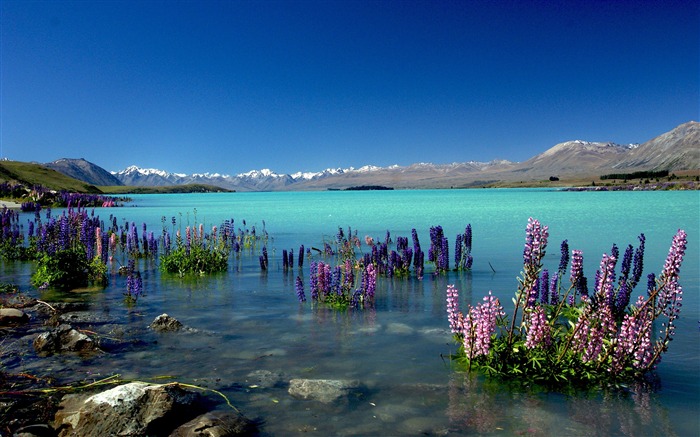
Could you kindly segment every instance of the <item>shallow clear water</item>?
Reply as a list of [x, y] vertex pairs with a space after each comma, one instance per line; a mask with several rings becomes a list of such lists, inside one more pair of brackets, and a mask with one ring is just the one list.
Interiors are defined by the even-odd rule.
[[[573, 192], [505, 189], [501, 190], [457, 190], [141, 195], [125, 208], [95, 210], [105, 221], [112, 214], [159, 232], [165, 216], [167, 229], [173, 216], [191, 224], [204, 222], [208, 228], [233, 218], [237, 227], [254, 227], [269, 232], [270, 270], [261, 273], [256, 253], [232, 258], [229, 273], [187, 280], [161, 275], [154, 264], [141, 264], [146, 294], [132, 309], [123, 305], [124, 278], [114, 275], [107, 290], [81, 295], [99, 310], [114, 337], [142, 342], [89, 360], [68, 356], [38, 358], [31, 353], [10, 364], [10, 370], [42, 373], [59, 372], [68, 379], [118, 373], [126, 378], [145, 379], [171, 374], [177, 380], [220, 390], [248, 416], [264, 419], [263, 432], [270, 435], [308, 434], [313, 435], [519, 434], [536, 435], [697, 435], [700, 430], [699, 291], [700, 192]], [[464, 305], [477, 301], [490, 290], [508, 304], [520, 272], [525, 225], [531, 215], [550, 227], [550, 244], [545, 263], [553, 270], [559, 262], [559, 242], [568, 238], [571, 249], [583, 249], [585, 274], [592, 279], [602, 256], [614, 244], [636, 246], [639, 233], [646, 234], [645, 274], [660, 271], [673, 235], [679, 227], [688, 231], [688, 249], [681, 273], [685, 301], [675, 338], [658, 369], [660, 385], [654, 392], [631, 386], [629, 393], [615, 395], [524, 392], [456, 373], [443, 357], [457, 350], [448, 331], [444, 304], [446, 284], [456, 284]], [[297, 302], [293, 283], [298, 271], [282, 272], [281, 251], [316, 246], [333, 239], [339, 226], [382, 241], [388, 229], [393, 237], [406, 236], [416, 227], [424, 252], [429, 246], [429, 226], [442, 225], [451, 244], [469, 222], [473, 227], [475, 265], [470, 273], [427, 274], [422, 280], [378, 278], [376, 306], [372, 310], [340, 312]], [[357, 379], [363, 386], [360, 395], [329, 405], [291, 398], [285, 384], [292, 378]], [[156, 335], [145, 328], [157, 315], [167, 313], [200, 332]], [[32, 265], [3, 264], [3, 281], [14, 281], [27, 290]], [[262, 369], [281, 375], [279, 384], [269, 387], [251, 373]], [[308, 282], [308, 259], [301, 274]]]

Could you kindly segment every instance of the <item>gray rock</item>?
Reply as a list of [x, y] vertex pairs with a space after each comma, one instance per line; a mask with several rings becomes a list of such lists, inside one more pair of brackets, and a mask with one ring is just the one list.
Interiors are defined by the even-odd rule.
[[307, 400], [315, 400], [324, 403], [330, 403], [347, 396], [354, 390], [359, 389], [359, 382], [355, 380], [338, 380], [316, 379], [291, 379], [288, 391], [290, 395], [296, 398]]
[[35, 338], [33, 345], [38, 354], [48, 354], [58, 352], [93, 352], [99, 350], [96, 342], [88, 336], [74, 329], [69, 325], [62, 325], [50, 331], [42, 333]]
[[256, 424], [242, 415], [234, 412], [217, 411], [213, 411], [204, 414], [178, 427], [169, 437], [229, 437], [254, 435], [257, 431]]
[[250, 385], [256, 385], [262, 388], [272, 388], [282, 383], [282, 374], [279, 372], [274, 372], [267, 370], [260, 369], [249, 373], [246, 380]]
[[59, 435], [77, 437], [118, 435], [123, 436], [167, 436], [180, 425], [201, 414], [204, 410], [199, 393], [187, 390], [177, 384], [151, 385], [141, 382], [132, 382], [91, 396], [83, 395], [68, 395], [63, 398], [55, 417], [54, 427], [59, 431]]
[[18, 309], [12, 308], [0, 308], [0, 326], [4, 326], [15, 325], [25, 323], [29, 320], [29, 316], [22, 311]]
[[162, 332], [171, 332], [178, 331], [183, 329], [183, 324], [176, 319], [164, 313], [156, 317], [149, 327], [155, 331]]

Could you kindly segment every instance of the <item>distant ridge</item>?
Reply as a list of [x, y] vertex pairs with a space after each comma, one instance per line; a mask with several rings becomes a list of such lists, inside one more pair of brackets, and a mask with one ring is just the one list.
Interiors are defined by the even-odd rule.
[[63, 158], [43, 165], [65, 175], [92, 185], [107, 186], [116, 186], [123, 185], [121, 181], [109, 172], [93, 163], [89, 162], [84, 159], [73, 159]]
[[[440, 188], [482, 186], [500, 182], [547, 180], [551, 177], [590, 177], [623, 171], [656, 170], [700, 170], [700, 123], [692, 121], [683, 124], [642, 144], [621, 145], [609, 142], [593, 142], [577, 140], [560, 143], [521, 163], [502, 160], [483, 162], [470, 161], [447, 164], [417, 163], [407, 166], [380, 167], [369, 165], [358, 168], [331, 168], [316, 172], [298, 172], [291, 174], [279, 174], [269, 169], [253, 170], [235, 175], [208, 173], [190, 175], [131, 166], [121, 171], [109, 173], [97, 166], [84, 160], [62, 159], [46, 165], [75, 178], [95, 185], [168, 186], [191, 184], [205, 184], [238, 191], [267, 191], [343, 189], [354, 186], [382, 186], [394, 188]], [[103, 173], [112, 177], [107, 179]]]

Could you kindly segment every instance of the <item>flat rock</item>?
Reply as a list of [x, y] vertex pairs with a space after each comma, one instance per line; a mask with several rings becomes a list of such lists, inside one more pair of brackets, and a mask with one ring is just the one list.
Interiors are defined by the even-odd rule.
[[354, 380], [340, 380], [318, 379], [290, 379], [288, 392], [292, 396], [299, 399], [310, 400], [315, 400], [324, 403], [330, 403], [347, 396], [354, 390], [358, 389], [360, 385], [358, 381]]
[[170, 434], [170, 437], [229, 437], [255, 435], [257, 431], [256, 424], [239, 413], [222, 411], [213, 411], [204, 414], [182, 425]]

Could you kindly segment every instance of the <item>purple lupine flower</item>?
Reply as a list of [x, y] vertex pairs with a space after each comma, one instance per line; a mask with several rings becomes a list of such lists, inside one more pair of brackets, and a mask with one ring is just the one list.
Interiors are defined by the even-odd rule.
[[631, 290], [627, 281], [620, 283], [615, 302], [615, 314], [621, 315], [629, 303], [631, 295]]
[[595, 289], [597, 301], [600, 303], [605, 303], [606, 306], [611, 307], [614, 305], [614, 291], [613, 283], [615, 275], [614, 274], [614, 268], [617, 260], [612, 256], [608, 256], [607, 254], [603, 254], [601, 261], [600, 268], [597, 272], [596, 279], [596, 285]]
[[679, 274], [681, 265], [687, 246], [687, 235], [685, 231], [680, 228], [674, 237], [661, 274], [663, 279], [677, 278]]
[[566, 239], [562, 241], [560, 249], [561, 249], [561, 256], [558, 271], [561, 276], [567, 269], [569, 261], [569, 248], [568, 241]]
[[579, 281], [583, 274], [583, 252], [580, 250], [573, 250], [572, 252], [570, 280], [572, 285], [576, 285]]
[[547, 269], [543, 269], [541, 277], [541, 282], [539, 287], [540, 295], [540, 302], [544, 304], [549, 304], [549, 288], [550, 286], [549, 273]]
[[540, 280], [535, 280], [532, 285], [532, 286], [528, 291], [528, 298], [526, 304], [526, 308], [533, 308], [538, 299], [540, 294]]
[[466, 355], [470, 360], [477, 356], [484, 355], [488, 355], [490, 348], [491, 338], [495, 331], [498, 317], [505, 315], [502, 307], [498, 299], [493, 296], [490, 290], [488, 296], [484, 297], [482, 302], [473, 307], [470, 306], [468, 313], [464, 317], [463, 325], [464, 329], [463, 334], [464, 341], [463, 342]]
[[627, 282], [628, 277], [631, 269], [634, 249], [632, 245], [628, 245], [623, 256], [621, 267], [619, 280], [619, 284], [622, 284], [623, 282]]
[[542, 226], [538, 220], [530, 217], [526, 229], [526, 241], [523, 255], [524, 265], [535, 271], [541, 266], [541, 260], [545, 254], [549, 234], [548, 231], [548, 226]]
[[449, 270], [449, 248], [448, 239], [443, 236], [441, 243], [441, 247], [438, 262], [440, 271], [445, 271]]
[[651, 337], [653, 320], [651, 313], [645, 306], [645, 299], [640, 295], [633, 311], [625, 314], [620, 328], [611, 361], [610, 370], [615, 373], [622, 372], [629, 362], [633, 367], [640, 369], [648, 367], [651, 363], [653, 355], [653, 346], [651, 341]]
[[635, 252], [633, 264], [632, 275], [631, 288], [635, 287], [641, 278], [643, 270], [643, 263], [645, 247], [645, 236], [642, 232], [638, 237], [640, 244]]
[[342, 271], [341, 266], [336, 266], [333, 270], [331, 274], [330, 285], [330, 294], [342, 295], [341, 279]]
[[462, 334], [464, 329], [463, 322], [464, 322], [462, 313], [459, 310], [459, 295], [457, 290], [454, 285], [448, 285], [447, 289], [446, 308], [448, 316], [448, 320], [452, 334]]
[[527, 332], [525, 344], [525, 347], [532, 349], [537, 347], [546, 348], [551, 345], [551, 327], [548, 323], [544, 308], [543, 306], [538, 306], [528, 313], [526, 322]]
[[364, 288], [364, 292], [365, 296], [368, 301], [372, 301], [374, 299], [376, 288], [376, 280], [377, 278], [376, 271], [373, 264], [368, 264], [365, 269], [366, 273], [366, 279], [367, 277], [366, 285]]
[[462, 257], [463, 234], [458, 233], [455, 240], [455, 268], [457, 269], [464, 268], [464, 263]]
[[467, 253], [470, 253], [472, 248], [472, 228], [470, 223], [466, 227], [464, 237], [464, 242], [466, 249]]
[[600, 305], [596, 311], [592, 306], [588, 306], [586, 311], [579, 319], [574, 328], [574, 336], [572, 340], [572, 350], [581, 354], [581, 360], [584, 362], [590, 362], [598, 359], [603, 349], [603, 342], [604, 338], [616, 332], [616, 325], [610, 307], [606, 305]]
[[139, 271], [136, 270], [135, 262], [134, 259], [130, 258], [127, 264], [127, 288], [126, 295], [128, 299], [136, 300], [142, 293], [142, 279]]
[[302, 303], [306, 301], [306, 299], [304, 291], [304, 285], [301, 277], [297, 275], [295, 282], [295, 288], [296, 292], [299, 302], [303, 302]]
[[353, 268], [352, 263], [349, 259], [345, 259], [345, 274], [343, 284], [343, 288], [347, 290], [353, 289], [354, 281], [354, 272]]
[[656, 277], [654, 273], [650, 273], [647, 278], [647, 290], [648, 294], [651, 294], [654, 289], [655, 291], [656, 285]]
[[[559, 305], [559, 273], [554, 273], [550, 280], [549, 289], [550, 299], [549, 303], [552, 305]], [[569, 297], [573, 299], [571, 306], [575, 300], [573, 295]]]

